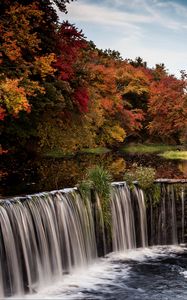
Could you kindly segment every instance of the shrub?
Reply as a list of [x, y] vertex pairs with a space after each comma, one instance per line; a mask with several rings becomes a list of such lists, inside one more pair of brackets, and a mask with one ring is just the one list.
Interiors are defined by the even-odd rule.
[[110, 198], [110, 194], [112, 177], [111, 176], [107, 170], [106, 170], [101, 166], [97, 166], [94, 168], [89, 170], [88, 174], [88, 178], [89, 180], [92, 184], [92, 189], [93, 187], [102, 198], [106, 199]]
[[95, 192], [97, 192], [100, 198], [104, 222], [107, 227], [110, 225], [111, 216], [110, 205], [111, 182], [112, 180], [110, 173], [101, 166], [97, 166], [94, 168], [89, 170], [86, 176], [85, 180], [84, 180], [78, 184], [78, 189], [81, 194], [83, 198], [89, 195], [92, 188]]
[[154, 168], [150, 167], [143, 167], [142, 165], [138, 166], [135, 164], [132, 169], [133, 170], [127, 170], [124, 176], [124, 179], [130, 187], [131, 188], [135, 187], [134, 186], [134, 181], [138, 181], [138, 184], [141, 189], [146, 190], [152, 187], [155, 177], [156, 173]]

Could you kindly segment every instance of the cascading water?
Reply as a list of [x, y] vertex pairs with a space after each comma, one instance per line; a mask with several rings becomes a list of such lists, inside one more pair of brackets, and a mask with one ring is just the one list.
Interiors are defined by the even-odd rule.
[[182, 212], [181, 224], [182, 228], [182, 235], [181, 242], [184, 243], [184, 222], [185, 212], [184, 207], [185, 209], [184, 203], [185, 205], [184, 200], [184, 189], [182, 188], [181, 196], [181, 200]]
[[1, 202], [0, 209], [0, 267], [0, 297], [12, 295], [21, 295], [26, 292], [32, 293], [38, 288], [56, 278], [60, 278], [65, 273], [89, 263], [97, 256], [96, 242], [94, 228], [94, 223], [92, 215], [90, 201], [83, 202], [79, 194], [72, 190], [68, 191], [59, 191], [52, 193], [46, 193], [30, 196], [23, 198], [16, 198], [11, 201], [6, 200]]
[[[102, 241], [102, 252], [104, 256], [107, 252], [106, 241], [105, 231], [104, 220], [102, 208], [101, 201], [99, 197], [98, 193], [95, 193], [95, 197], [96, 211], [96, 238], [99, 242], [99, 244], [101, 239]], [[100, 238], [100, 234], [101, 236], [103, 238]]]
[[139, 209], [140, 228], [141, 236], [141, 246], [144, 247], [148, 246], [147, 226], [146, 206], [145, 203], [144, 194], [142, 190], [136, 187], [134, 188], [134, 192], [136, 196]]
[[80, 193], [75, 189], [69, 189], [4, 200], [0, 201], [0, 298], [15, 295], [19, 296], [28, 293], [32, 293], [49, 283], [57, 280], [63, 280], [65, 274], [70, 273], [93, 262], [97, 257], [98, 249], [102, 246], [104, 251], [98, 251], [105, 254], [110, 251], [122, 251], [139, 247], [146, 247], [151, 244], [174, 244], [185, 241], [186, 212], [185, 214], [186, 188], [181, 189], [178, 197], [175, 185], [161, 184], [161, 193], [160, 202], [155, 204], [153, 198], [145, 196], [142, 190], [135, 186], [134, 190], [130, 190], [125, 182], [112, 184], [111, 207], [111, 226], [112, 248], [107, 248], [107, 240], [108, 234], [105, 226], [101, 206], [102, 199], [94, 192], [95, 200], [81, 197]]
[[112, 229], [113, 247], [113, 251], [121, 251], [127, 249], [131, 249], [136, 247], [135, 226], [134, 213], [132, 204], [130, 191], [127, 185], [125, 184], [121, 184], [119, 185], [114, 185], [113, 188], [113, 195], [111, 203], [112, 217]]
[[160, 187], [160, 198], [158, 203], [156, 203], [153, 197], [149, 197], [149, 204], [147, 209], [148, 223], [148, 227], [151, 229], [148, 235], [149, 239], [149, 244], [154, 245], [176, 245], [179, 243], [185, 243], [185, 217], [185, 213], [186, 185], [170, 184], [162, 183]]

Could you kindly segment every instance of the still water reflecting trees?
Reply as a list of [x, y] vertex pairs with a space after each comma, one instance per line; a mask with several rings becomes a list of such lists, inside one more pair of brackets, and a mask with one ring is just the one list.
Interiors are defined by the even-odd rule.
[[75, 186], [79, 181], [83, 179], [88, 169], [96, 165], [101, 165], [111, 173], [113, 177], [113, 180], [123, 180], [123, 175], [126, 169], [131, 167], [133, 163], [141, 164], [144, 166], [150, 166], [156, 168], [156, 178], [187, 178], [187, 161], [181, 161], [167, 160], [154, 154], [138, 154], [134, 155], [109, 152], [109, 153], [97, 155], [89, 154], [82, 154], [75, 157], [59, 159], [46, 158], [20, 159], [6, 158], [1, 168], [2, 180], [1, 190], [0, 192], [2, 196], [15, 195], [45, 191]]

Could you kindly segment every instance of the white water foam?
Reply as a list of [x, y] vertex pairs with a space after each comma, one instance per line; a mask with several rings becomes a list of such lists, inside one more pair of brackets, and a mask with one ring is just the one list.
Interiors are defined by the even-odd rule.
[[[120, 283], [116, 283], [116, 279], [119, 277], [124, 280], [128, 278], [131, 268], [128, 263], [130, 261], [135, 261], [139, 262], [157, 258], [171, 256], [177, 254], [182, 253], [187, 250], [187, 248], [171, 245], [173, 246], [156, 246], [148, 248], [141, 248], [132, 250], [128, 250], [124, 252], [112, 253], [108, 255], [104, 258], [99, 259], [93, 264], [86, 268], [78, 269], [71, 274], [65, 275], [61, 281], [56, 282], [49, 286], [43, 288], [39, 290], [36, 294], [30, 295], [25, 296], [25, 299], [74, 299], [72, 300], [80, 299], [84, 299], [84, 296], [87, 291], [93, 293], [101, 289], [103, 293], [104, 292], [110, 293], [110, 289], [109, 286], [115, 286]], [[187, 271], [181, 272], [186, 278], [187, 276]], [[126, 262], [121, 265], [121, 261]], [[142, 290], [140, 293], [144, 291]]]
[[[66, 275], [64, 277], [61, 281], [56, 282], [51, 285], [44, 288], [40, 290], [36, 294], [30, 295], [25, 296], [25, 299], [78, 299], [83, 297], [84, 291], [89, 290], [96, 291], [100, 287], [111, 283], [115, 279], [118, 274], [114, 271], [119, 267], [117, 262], [113, 264], [113, 260], [109, 258], [101, 258], [103, 259], [98, 259], [95, 263], [86, 268], [82, 268], [73, 272], [72, 274]], [[128, 272], [130, 268], [127, 265], [123, 270], [123, 278], [128, 276]]]

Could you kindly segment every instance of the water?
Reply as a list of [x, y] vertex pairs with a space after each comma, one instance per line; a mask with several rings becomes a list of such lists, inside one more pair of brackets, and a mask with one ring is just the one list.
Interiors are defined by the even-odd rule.
[[181, 220], [182, 226], [182, 243], [184, 243], [184, 229], [185, 231], [184, 225], [185, 211], [184, 210], [185, 206], [184, 203], [185, 205], [184, 200], [184, 189], [182, 188], [181, 196], [181, 200], [182, 212], [182, 216]]
[[145, 203], [144, 194], [142, 190], [136, 187], [134, 188], [134, 192], [136, 196], [139, 209], [140, 228], [141, 238], [141, 246], [144, 247], [148, 246], [147, 226], [147, 222], [146, 209]]
[[113, 251], [120, 251], [128, 249], [132, 249], [136, 247], [135, 226], [135, 224], [133, 208], [132, 204], [130, 191], [127, 185], [122, 186], [114, 186], [112, 201], [111, 205], [112, 209], [112, 220], [113, 224], [112, 228], [113, 232], [112, 231], [113, 243]]
[[[186, 248], [175, 246], [179, 243], [186, 242], [186, 224], [187, 220], [186, 207], [187, 196], [186, 189], [186, 184], [180, 185], [161, 183], [160, 188], [160, 201], [156, 205], [151, 195], [146, 195], [137, 186], [131, 191], [125, 182], [114, 183], [110, 201], [111, 205], [111, 229], [105, 224], [99, 195], [94, 192], [84, 199], [75, 188], [37, 194], [3, 200], [0, 204], [0, 298], [13, 296], [30, 298], [63, 299], [71, 298], [76, 299], [124, 299], [124, 294], [126, 299], [150, 299], [152, 292], [148, 288], [152, 283], [152, 290], [155, 294], [151, 299], [170, 299], [166, 286], [172, 287], [172, 297], [176, 296], [178, 291], [182, 291], [186, 277], [187, 267], [185, 263]], [[151, 244], [156, 245], [161, 244], [176, 245], [171, 247], [157, 247], [147, 248]], [[100, 259], [97, 254], [106, 256]]]
[[160, 192], [159, 202], [155, 204], [153, 198], [149, 198], [148, 204], [149, 203], [146, 214], [148, 219], [147, 223], [149, 228], [148, 236], [149, 240], [148, 244], [153, 245], [164, 245], [169, 244], [178, 245], [176, 244], [187, 242], [186, 237], [187, 232], [186, 223], [186, 203], [187, 197], [185, 185], [171, 184], [161, 184], [160, 188], [161, 194]]
[[16, 198], [11, 201], [7, 200], [3, 202], [0, 207], [0, 221], [1, 225], [0, 238], [0, 261], [1, 265], [0, 272], [0, 278], [1, 282], [0, 291], [0, 295], [22, 295], [26, 292], [31, 293], [54, 280], [61, 279], [65, 273], [75, 270], [92, 262], [97, 256], [96, 242], [93, 221], [90, 204], [91, 202], [86, 199], [82, 201], [78, 193], [73, 190], [69, 192], [64, 191], [62, 192], [46, 193], [30, 196], [26, 198]]
[[148, 300], [152, 299], [157, 300], [164, 300], [187, 299], [187, 248], [176, 246], [159, 246], [149, 248], [129, 250], [125, 252], [113, 253], [104, 259], [100, 259], [94, 264], [87, 269], [66, 277], [64, 281], [55, 283], [53, 286], [46, 288], [31, 297], [26, 297], [29, 299], [50, 299], [97, 300], [104, 299], [108, 300], [123, 299], [133, 300], [137, 299]]
[[0, 194], [3, 197], [28, 194], [65, 188], [66, 187], [73, 187], [82, 179], [83, 179], [88, 169], [93, 167], [96, 165], [103, 165], [112, 175], [114, 181], [122, 180], [126, 168], [130, 168], [134, 163], [140, 165], [149, 167], [150, 166], [156, 169], [156, 174], [157, 178], [187, 178], [187, 161], [167, 160], [155, 154], [144, 154], [146, 155], [138, 154], [131, 154], [117, 153], [109, 152], [111, 153], [96, 155], [85, 154], [77, 155], [74, 157], [61, 159], [43, 158], [24, 158], [24, 154], [20, 157], [15, 157], [12, 155], [3, 156], [3, 158], [0, 162], [0, 176], [2, 176], [2, 180], [0, 188]]

